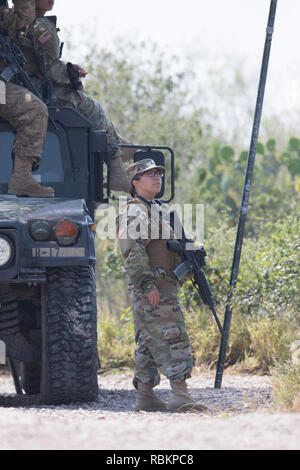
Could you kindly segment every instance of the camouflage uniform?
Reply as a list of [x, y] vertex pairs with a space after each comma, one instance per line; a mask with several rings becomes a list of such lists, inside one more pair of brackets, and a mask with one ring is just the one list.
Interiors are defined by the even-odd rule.
[[15, 32], [25, 27], [30, 24], [35, 15], [35, 0], [13, 0], [14, 9], [2, 7], [0, 11], [0, 28], [8, 31]]
[[[119, 240], [122, 253], [125, 260], [125, 266], [129, 279], [129, 294], [133, 310], [136, 342], [134, 384], [136, 388], [138, 382], [158, 384], [160, 380], [159, 370], [171, 380], [184, 380], [189, 377], [192, 367], [191, 347], [185, 325], [184, 317], [177, 298], [178, 283], [172, 271], [181, 261], [175, 253], [168, 250], [163, 235], [169, 233], [169, 239], [175, 239], [174, 232], [169, 222], [169, 215], [168, 206], [154, 201], [147, 201], [135, 196], [128, 204], [117, 219], [119, 230]], [[147, 294], [157, 288], [160, 292], [160, 303], [156, 308], [148, 302]], [[144, 165], [148, 171], [151, 167], [151, 159], [145, 159], [132, 167], [141, 171]], [[153, 238], [153, 234], [157, 235], [158, 240]]]
[[72, 86], [67, 69], [66, 63], [60, 59], [60, 41], [58, 35], [59, 30], [56, 26], [56, 16], [43, 17], [37, 16], [28, 29], [25, 38], [20, 38], [20, 44], [28, 62], [26, 68], [27, 72], [31, 75], [36, 85], [41, 87], [42, 81], [46, 78], [50, 80], [54, 86], [53, 104], [60, 106], [69, 106], [75, 108], [89, 120], [94, 128], [104, 129], [108, 130], [108, 120], [102, 107], [99, 103], [86, 93], [82, 86], [76, 91]]
[[[47, 108], [44, 103], [26, 89], [12, 83], [5, 83], [5, 103], [0, 103], [0, 116], [9, 122], [16, 131], [16, 138], [13, 149], [15, 155], [23, 159], [29, 159], [33, 163], [38, 163], [41, 157], [47, 128], [48, 114]], [[3, 8], [0, 13], [0, 28], [11, 32], [14, 37], [19, 30], [26, 27], [34, 19], [35, 13], [35, 0], [14, 0], [14, 9]], [[0, 59], [0, 72], [4, 70], [5, 66], [4, 62]]]
[[[59, 30], [56, 26], [56, 16], [50, 16], [44, 17], [37, 14], [36, 18], [27, 30], [26, 35], [19, 37], [19, 44], [22, 49], [27, 61], [26, 69], [36, 87], [42, 91], [43, 83], [47, 80], [51, 82], [53, 88], [52, 105], [73, 107], [89, 120], [93, 128], [106, 130], [110, 136], [111, 144], [125, 143], [129, 142], [118, 134], [114, 125], [107, 117], [104, 110], [99, 102], [86, 93], [81, 83], [79, 88], [75, 90], [71, 83], [67, 68], [67, 64], [60, 59], [61, 51], [60, 41], [58, 35]], [[121, 190], [129, 192], [129, 185], [122, 162], [132, 158], [134, 151], [131, 149], [123, 149], [115, 152], [112, 156], [110, 185], [112, 190]]]
[[[82, 85], [76, 91], [72, 86], [65, 62], [60, 59], [61, 51], [61, 44], [58, 35], [59, 29], [56, 25], [57, 19], [54, 15], [45, 17], [37, 16], [26, 32], [26, 37], [20, 40], [20, 44], [27, 59], [27, 72], [31, 75], [37, 86], [41, 86], [41, 82], [46, 78], [50, 80], [54, 86], [54, 99], [53, 104], [60, 106], [69, 106], [75, 108], [91, 122], [93, 128], [106, 130], [110, 132], [114, 143], [120, 142], [120, 138], [117, 134], [113, 124], [107, 117], [103, 108], [94, 98], [87, 94]], [[44, 67], [44, 73], [41, 71]]]

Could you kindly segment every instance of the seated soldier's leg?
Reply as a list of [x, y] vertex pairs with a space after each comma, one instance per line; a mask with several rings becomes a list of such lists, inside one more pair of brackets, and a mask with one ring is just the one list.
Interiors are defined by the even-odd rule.
[[[55, 91], [56, 99], [55, 104], [62, 106], [69, 106], [74, 108], [77, 110], [90, 121], [93, 128], [107, 131], [109, 135], [111, 146], [120, 143], [130, 143], [118, 135], [117, 131], [114, 125], [107, 117], [104, 110], [99, 102], [94, 99], [83, 90], [74, 90], [66, 87], [56, 86]], [[130, 193], [130, 185], [127, 178], [123, 162], [132, 159], [136, 149], [118, 149], [112, 154], [111, 161], [111, 176], [110, 185], [112, 190], [123, 191]]]
[[[120, 135], [112, 121], [109, 121], [108, 124], [108, 129], [107, 129], [111, 137], [113, 143], [118, 144], [130, 144], [130, 142]], [[133, 161], [134, 155], [137, 150], [136, 148], [133, 148], [119, 147], [116, 153], [116, 157], [120, 157], [123, 162], [125, 162], [131, 160]]]
[[[89, 95], [83, 91], [79, 90], [78, 91], [80, 99], [77, 107], [78, 111], [88, 118], [92, 124], [93, 128], [101, 130], [106, 130], [110, 136], [110, 140], [112, 145], [123, 144], [131, 144], [124, 137], [120, 136], [117, 129], [112, 121], [107, 117], [105, 112], [101, 104], [94, 99]], [[116, 151], [115, 158], [120, 157], [123, 162], [133, 159], [136, 149], [128, 148], [120, 148]]]
[[89, 120], [91, 124], [93, 129], [99, 129], [108, 130], [108, 120], [104, 111], [101, 105], [83, 90], [79, 90], [75, 91], [74, 89], [56, 85], [55, 88], [55, 105], [60, 106], [68, 106], [74, 108], [78, 111]]
[[8, 193], [20, 196], [39, 197], [51, 197], [55, 194], [52, 188], [42, 186], [33, 179], [31, 173], [33, 164], [38, 164], [41, 158], [47, 129], [48, 115], [48, 111], [46, 105], [34, 95], [24, 88], [7, 82], [6, 87], [6, 100], [5, 104], [0, 104], [0, 115], [9, 122], [16, 131], [16, 137], [13, 150], [15, 155], [14, 170], [9, 183]]
[[[78, 93], [81, 98], [77, 107], [78, 111], [88, 118], [92, 124], [93, 128], [107, 131], [109, 135], [111, 145], [121, 143], [121, 138], [118, 134], [114, 125], [107, 117], [100, 103], [95, 100], [84, 92], [78, 89]], [[122, 191], [130, 193], [130, 186], [123, 163], [126, 159], [123, 159], [124, 155], [130, 155], [128, 159], [133, 158], [134, 152], [132, 149], [118, 149], [112, 153], [111, 162], [111, 171], [110, 186], [112, 190]]]

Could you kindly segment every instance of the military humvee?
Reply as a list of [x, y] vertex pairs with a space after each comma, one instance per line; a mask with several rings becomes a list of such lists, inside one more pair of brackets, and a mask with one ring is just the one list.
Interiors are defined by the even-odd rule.
[[[49, 107], [50, 121], [42, 161], [39, 168], [32, 173], [38, 182], [55, 188], [55, 198], [39, 199], [7, 195], [8, 182], [13, 168], [12, 149], [15, 135], [8, 122], [0, 121], [1, 172], [0, 177], [0, 356], [8, 358], [17, 393], [41, 394], [42, 403], [51, 404], [94, 401], [97, 397], [98, 389], [97, 374], [99, 366], [97, 343], [97, 315], [96, 288], [94, 267], [96, 260], [94, 239], [95, 235], [94, 213], [98, 204], [110, 202], [110, 174], [109, 155], [111, 148], [108, 135], [105, 131], [92, 130], [88, 121], [81, 115], [71, 108]], [[137, 150], [134, 160], [151, 157], [159, 164], [164, 164], [165, 155], [160, 149], [167, 149], [171, 156], [171, 200], [174, 194], [174, 152], [168, 147], [136, 146]]]

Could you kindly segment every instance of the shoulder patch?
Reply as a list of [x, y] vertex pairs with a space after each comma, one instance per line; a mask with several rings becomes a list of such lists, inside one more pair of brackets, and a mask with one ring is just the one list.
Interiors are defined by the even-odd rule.
[[48, 41], [53, 38], [53, 35], [48, 31], [46, 31], [38, 37], [38, 42], [42, 44], [44, 44]]

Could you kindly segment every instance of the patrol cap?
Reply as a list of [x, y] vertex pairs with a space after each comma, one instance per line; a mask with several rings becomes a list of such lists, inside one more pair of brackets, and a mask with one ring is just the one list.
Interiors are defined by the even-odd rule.
[[136, 175], [140, 174], [152, 169], [157, 169], [162, 172], [165, 173], [165, 167], [156, 165], [155, 161], [149, 158], [147, 158], [139, 161], [130, 166], [126, 169], [126, 173], [129, 180], [131, 184], [131, 182]]

